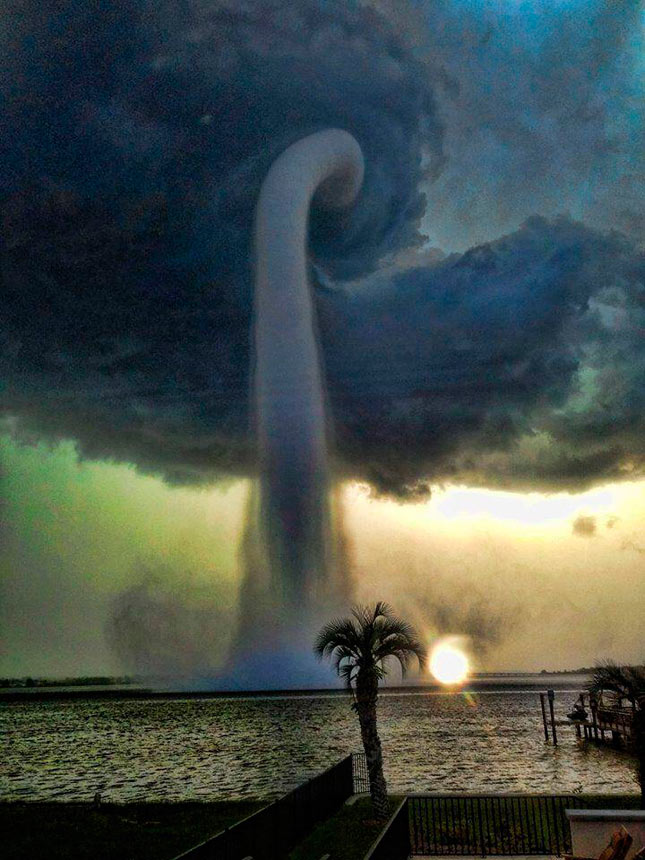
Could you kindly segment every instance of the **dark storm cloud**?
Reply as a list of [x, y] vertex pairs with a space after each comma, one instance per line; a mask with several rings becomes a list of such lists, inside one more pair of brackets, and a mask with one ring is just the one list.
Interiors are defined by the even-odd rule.
[[[451, 635], [467, 637], [469, 647], [481, 659], [522, 630], [527, 620], [526, 601], [499, 579], [482, 583], [464, 556], [457, 568], [451, 564], [447, 569], [436, 565], [419, 576], [411, 570], [405, 572], [404, 578], [407, 587], [393, 596], [404, 615], [412, 619], [419, 630], [433, 637]], [[477, 555], [478, 564], [482, 563], [489, 547], [480, 546]]]
[[85, 456], [129, 459], [176, 480], [199, 480], [212, 472], [243, 467], [246, 449], [252, 213], [261, 181], [274, 156], [296, 138], [326, 126], [339, 125], [357, 135], [369, 164], [361, 201], [349, 221], [314, 216], [314, 253], [334, 276], [356, 274], [374, 266], [379, 256], [420, 241], [417, 228], [425, 204], [420, 182], [441, 162], [441, 134], [435, 114], [429, 71], [376, 13], [340, 2], [221, 2], [187, 4], [127, 3], [102, 10], [85, 2], [23, 4], [15, 14], [3, 11], [9, 61], [3, 81], [1, 194], [3, 311], [2, 342], [5, 411], [20, 416], [24, 428], [76, 438]]
[[575, 487], [602, 479], [641, 474], [644, 462], [645, 368], [645, 297], [644, 292], [645, 258], [618, 234], [602, 235], [564, 218], [551, 222], [534, 217], [515, 233], [471, 251], [401, 271], [391, 270], [328, 301], [326, 354], [339, 443], [353, 469], [381, 491], [400, 496], [424, 492], [424, 478], [434, 481], [449, 479], [514, 486]]
[[423, 605], [429, 623], [439, 635], [448, 635], [458, 631], [460, 635], [467, 636], [474, 651], [480, 658], [484, 658], [488, 652], [506, 640], [519, 625], [521, 614], [519, 605], [506, 605], [502, 608], [493, 606], [491, 602], [470, 589], [461, 593], [462, 603], [447, 599], [443, 602], [428, 603]]
[[591, 537], [595, 536], [597, 528], [596, 523], [596, 518], [592, 516], [579, 515], [574, 521], [572, 525], [572, 534], [583, 537]]
[[0, 80], [4, 101], [0, 170], [3, 313], [0, 329], [3, 410], [19, 433], [74, 438], [83, 456], [129, 461], [170, 481], [197, 483], [254, 469], [248, 414], [252, 212], [262, 179], [275, 154], [304, 134], [332, 124], [353, 132], [366, 152], [366, 183], [355, 211], [342, 217], [312, 214], [312, 250], [319, 279], [320, 322], [338, 452], [346, 474], [369, 481], [380, 491], [404, 497], [424, 493], [429, 482], [451, 479], [519, 486], [571, 487], [643, 472], [644, 260], [631, 241], [566, 220], [531, 219], [520, 230], [461, 255], [415, 257], [427, 185], [443, 164], [442, 131], [433, 91], [448, 79], [419, 58], [419, 48], [370, 8], [337, 2], [120, 3], [115, 10], [80, 2], [25, 4], [14, 15], [4, 12], [6, 69]]

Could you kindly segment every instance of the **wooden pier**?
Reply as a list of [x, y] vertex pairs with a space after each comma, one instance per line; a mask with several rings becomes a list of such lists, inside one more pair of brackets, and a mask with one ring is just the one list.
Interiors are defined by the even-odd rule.
[[591, 718], [558, 720], [555, 718], [554, 705], [555, 694], [553, 690], [540, 693], [540, 698], [544, 732], [546, 742], [553, 742], [554, 746], [558, 744], [558, 727], [574, 727], [578, 738], [600, 744], [606, 743], [615, 747], [630, 748], [633, 744], [633, 710], [629, 708], [608, 707], [586, 694], [581, 694], [578, 700], [581, 706], [591, 714]]

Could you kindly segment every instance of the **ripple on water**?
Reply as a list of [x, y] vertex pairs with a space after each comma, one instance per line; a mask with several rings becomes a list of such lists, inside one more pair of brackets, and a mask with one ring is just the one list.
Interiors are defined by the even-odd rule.
[[[0, 729], [4, 738], [4, 765], [0, 780], [0, 799], [90, 800], [97, 790], [112, 801], [260, 798], [275, 798], [361, 746], [355, 715], [344, 696], [302, 696], [237, 699], [169, 699], [8, 703], [0, 708]], [[380, 730], [386, 758], [386, 776], [393, 791], [440, 791], [634, 792], [636, 787], [631, 758], [604, 748], [580, 747], [568, 731], [557, 748], [544, 745], [537, 693], [519, 691], [463, 697], [457, 694], [406, 693], [382, 695], [379, 707]]]

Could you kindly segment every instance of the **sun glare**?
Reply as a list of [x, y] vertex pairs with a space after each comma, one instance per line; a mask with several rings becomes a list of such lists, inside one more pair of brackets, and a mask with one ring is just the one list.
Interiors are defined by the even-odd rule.
[[444, 684], [459, 684], [466, 680], [469, 670], [468, 659], [464, 652], [453, 645], [442, 641], [435, 646], [430, 656], [430, 670], [435, 679]]

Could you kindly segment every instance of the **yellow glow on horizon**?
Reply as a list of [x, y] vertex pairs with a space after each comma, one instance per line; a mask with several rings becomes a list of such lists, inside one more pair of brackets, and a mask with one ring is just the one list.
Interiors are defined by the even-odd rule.
[[626, 482], [598, 487], [579, 493], [512, 492], [503, 490], [477, 488], [460, 485], [450, 485], [434, 490], [429, 499], [418, 503], [401, 503], [387, 499], [373, 499], [365, 487], [356, 483], [345, 484], [344, 496], [350, 507], [374, 503], [393, 520], [421, 526], [429, 521], [456, 525], [465, 519], [475, 522], [493, 521], [530, 529], [559, 527], [565, 524], [568, 531], [573, 520], [579, 516], [611, 517], [619, 506], [632, 497], [642, 499], [643, 482]]
[[535, 492], [523, 493], [461, 487], [449, 487], [437, 501], [437, 509], [447, 520], [462, 517], [488, 517], [528, 525], [541, 525], [556, 521], [569, 520], [581, 514], [594, 515], [610, 514], [616, 503], [616, 494], [608, 487], [598, 488], [578, 494], [561, 493], [545, 494]]
[[430, 670], [435, 679], [445, 685], [455, 685], [463, 683], [469, 675], [469, 662], [465, 653], [447, 639], [442, 639], [434, 646], [430, 658]]

